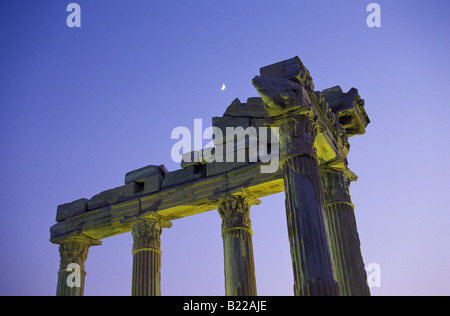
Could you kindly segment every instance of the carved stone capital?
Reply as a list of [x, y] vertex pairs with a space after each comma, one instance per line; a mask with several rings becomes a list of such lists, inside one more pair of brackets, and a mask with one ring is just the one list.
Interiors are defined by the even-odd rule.
[[59, 242], [59, 249], [61, 261], [60, 262], [60, 271], [67, 269], [68, 265], [74, 263], [79, 265], [82, 270], [84, 270], [86, 260], [88, 255], [89, 247], [97, 245], [101, 245], [101, 242], [90, 238], [85, 236], [78, 236], [74, 237], [71, 237]]
[[337, 169], [324, 165], [320, 167], [320, 168], [324, 191], [325, 202], [327, 205], [335, 203], [344, 203], [352, 205], [351, 200], [349, 189], [352, 180], [355, 180], [356, 176], [352, 174], [349, 170]]
[[319, 126], [316, 119], [305, 115], [288, 115], [281, 117], [272, 119], [270, 123], [271, 126], [279, 128], [280, 158], [280, 164], [282, 168], [287, 159], [294, 156], [301, 156], [305, 155], [310, 156], [316, 156], [316, 150], [314, 144], [319, 130]]
[[246, 230], [252, 233], [251, 229], [250, 208], [253, 205], [261, 204], [259, 200], [253, 197], [245, 191], [239, 193], [234, 195], [230, 194], [226, 194], [221, 200], [218, 209], [218, 211], [222, 219], [222, 230], [223, 234], [226, 234], [233, 230]]
[[161, 242], [160, 237], [162, 233], [162, 228], [169, 228], [173, 225], [171, 223], [161, 218], [140, 218], [132, 225], [133, 247], [133, 255], [137, 252], [146, 250], [151, 251], [161, 252]]

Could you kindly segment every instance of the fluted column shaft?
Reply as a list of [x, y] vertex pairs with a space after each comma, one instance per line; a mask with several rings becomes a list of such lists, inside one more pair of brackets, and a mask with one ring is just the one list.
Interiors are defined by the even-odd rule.
[[160, 237], [162, 233], [162, 229], [166, 227], [171, 227], [171, 223], [165, 221], [161, 219], [155, 219], [140, 219], [132, 226], [133, 244], [133, 264], [132, 287], [132, 296], [161, 296], [161, 242]]
[[255, 269], [251, 225], [250, 214], [250, 208], [252, 204], [259, 204], [258, 200], [252, 198], [246, 194], [240, 194], [236, 195], [228, 195], [221, 200], [218, 211], [222, 219], [222, 232], [224, 251], [225, 285], [227, 296], [257, 296]]
[[344, 171], [322, 166], [321, 170], [325, 194], [326, 209], [326, 213], [331, 246], [334, 260], [335, 272], [341, 295], [346, 296], [370, 296], [370, 291], [367, 282], [367, 277], [361, 251], [359, 235], [357, 229], [356, 220], [354, 212], [354, 208], [349, 193], [350, 180]]
[[294, 275], [294, 291], [297, 296], [339, 296], [339, 289], [334, 274], [333, 260], [329, 244], [329, 239], [325, 215], [323, 190], [318, 161], [315, 155], [314, 141], [317, 134], [316, 123], [313, 118], [305, 115], [298, 115], [280, 119], [275, 122], [280, 128], [280, 144], [281, 166], [283, 170], [286, 200], [286, 209], [287, 221]]
[[60, 242], [59, 241], [60, 261], [60, 269], [58, 273], [58, 279], [56, 295], [59, 296], [84, 296], [85, 277], [86, 275], [85, 268], [85, 263], [87, 259], [89, 248], [95, 245], [100, 245], [101, 241], [94, 240], [84, 236], [77, 236], [75, 237], [70, 237]]

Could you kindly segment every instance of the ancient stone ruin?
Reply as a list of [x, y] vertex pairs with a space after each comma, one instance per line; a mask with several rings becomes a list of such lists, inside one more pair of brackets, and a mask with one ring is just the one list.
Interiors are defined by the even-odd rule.
[[[222, 219], [222, 229], [225, 269], [225, 294], [232, 296], [256, 296], [256, 286], [250, 214], [251, 206], [260, 203], [259, 198], [285, 191], [288, 229], [294, 276], [294, 294], [307, 296], [320, 295], [339, 296], [370, 295], [366, 276], [349, 188], [351, 181], [356, 181], [357, 176], [348, 169], [349, 137], [364, 134], [369, 121], [357, 89], [352, 89], [346, 93], [338, 86], [320, 92], [314, 90], [313, 80], [299, 58], [295, 57], [260, 69], [260, 75], [253, 78], [253, 84], [261, 98], [249, 98], [245, 104], [236, 99], [228, 108], [222, 117], [213, 118], [213, 125], [225, 131], [226, 127], [276, 127], [280, 153], [269, 153], [279, 155], [279, 167], [276, 172], [262, 173], [260, 167], [268, 162], [258, 155], [251, 160], [247, 141], [233, 150], [247, 150], [247, 158], [240, 162], [224, 162], [187, 159], [181, 163], [181, 169], [170, 172], [162, 165], [152, 165], [126, 173], [123, 186], [102, 192], [89, 199], [82, 199], [58, 206], [55, 225], [50, 228], [51, 242], [59, 245], [61, 261], [56, 295], [65, 296], [83, 296], [85, 277], [85, 264], [90, 246], [101, 245], [101, 240], [118, 234], [131, 233], [134, 240], [133, 247], [132, 296], [160, 296], [161, 274], [161, 235], [164, 229], [171, 227], [173, 222], [208, 211], [217, 210]], [[73, 273], [78, 273], [79, 283], [71, 282]]]

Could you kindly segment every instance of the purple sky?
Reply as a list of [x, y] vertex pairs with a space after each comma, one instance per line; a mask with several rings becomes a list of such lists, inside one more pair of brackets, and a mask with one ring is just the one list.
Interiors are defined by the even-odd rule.
[[[339, 84], [346, 91], [353, 87], [358, 88], [372, 122], [365, 135], [351, 138], [349, 166], [360, 178], [351, 187], [365, 263], [378, 263], [382, 270], [381, 288], [372, 288], [372, 295], [450, 295], [450, 184], [450, 170], [446, 162], [450, 157], [450, 105], [450, 43], [449, 0], [376, 1], [381, 5], [382, 28], [370, 29], [366, 24], [368, 1], [231, 0], [219, 1], [78, 0], [82, 10], [82, 28], [71, 29], [66, 26], [66, 7], [72, 0], [3, 0], [0, 4], [0, 75], [1, 217], [0, 295], [55, 295], [59, 263], [58, 247], [49, 242], [49, 228], [54, 224], [57, 205], [92, 196], [102, 191], [122, 185], [127, 172], [151, 164], [165, 164], [170, 171], [180, 167], [171, 160], [171, 131], [180, 125], [193, 129], [194, 119], [201, 118], [206, 126], [213, 116], [220, 116], [236, 96], [243, 100], [258, 95], [250, 82], [261, 67], [298, 55], [310, 71], [318, 91]], [[224, 295], [223, 254], [219, 214], [212, 212], [176, 221], [162, 234], [162, 295]], [[251, 208], [258, 295], [293, 295], [293, 280], [284, 206], [284, 193], [262, 199], [262, 205]], [[126, 234], [103, 240], [103, 246], [91, 248], [86, 265], [86, 295], [131, 295], [132, 237]], [[223, 83], [227, 85], [225, 92], [220, 90]]]

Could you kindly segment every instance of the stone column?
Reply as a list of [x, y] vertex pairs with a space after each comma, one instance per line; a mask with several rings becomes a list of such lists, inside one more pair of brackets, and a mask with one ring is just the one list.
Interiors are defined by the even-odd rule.
[[[289, 236], [294, 273], [294, 287], [295, 295], [304, 296], [331, 296], [340, 295], [333, 269], [333, 261], [329, 245], [327, 227], [324, 211], [324, 199], [322, 183], [319, 168], [319, 164], [315, 155], [314, 140], [317, 133], [314, 120], [306, 116], [295, 116], [277, 121], [280, 127], [281, 169], [283, 168], [286, 200], [286, 210]], [[293, 128], [290, 132], [287, 128]]]
[[77, 236], [75, 237], [70, 237], [62, 241], [58, 242], [60, 254], [60, 270], [58, 274], [58, 279], [56, 295], [59, 296], [83, 296], [84, 292], [85, 278], [86, 274], [85, 269], [85, 262], [87, 258], [90, 246], [101, 245], [101, 242], [84, 236]]
[[144, 219], [139, 219], [132, 225], [133, 245], [133, 264], [132, 287], [132, 296], [161, 296], [161, 243], [160, 238], [163, 228], [172, 227], [171, 223], [159, 218], [146, 218]]
[[327, 166], [321, 166], [321, 171], [325, 194], [326, 212], [330, 242], [334, 260], [335, 271], [337, 280], [340, 290], [341, 296], [370, 296], [370, 291], [367, 282], [367, 277], [360, 246], [360, 240], [358, 234], [354, 209], [349, 193], [350, 180], [348, 174], [351, 173], [347, 170], [334, 169]]
[[265, 104], [265, 108], [272, 119], [271, 126], [279, 128], [280, 154], [280, 165], [283, 170], [286, 200], [286, 207], [287, 221], [294, 275], [294, 287], [295, 295], [302, 296], [339, 296], [339, 289], [334, 274], [334, 266], [328, 239], [328, 235], [325, 214], [322, 182], [314, 144], [318, 131], [319, 125], [317, 121], [318, 115], [313, 108], [310, 95], [314, 91], [312, 81], [306, 68], [297, 65], [299, 74], [294, 80], [289, 79], [258, 76], [253, 79], [253, 84], [261, 96]]
[[218, 208], [218, 211], [222, 219], [222, 233], [224, 249], [225, 285], [227, 296], [256, 296], [257, 294], [254, 259], [252, 237], [250, 214], [250, 206], [256, 204], [260, 204], [259, 200], [253, 198], [245, 193], [235, 195], [229, 194], [222, 199]]

